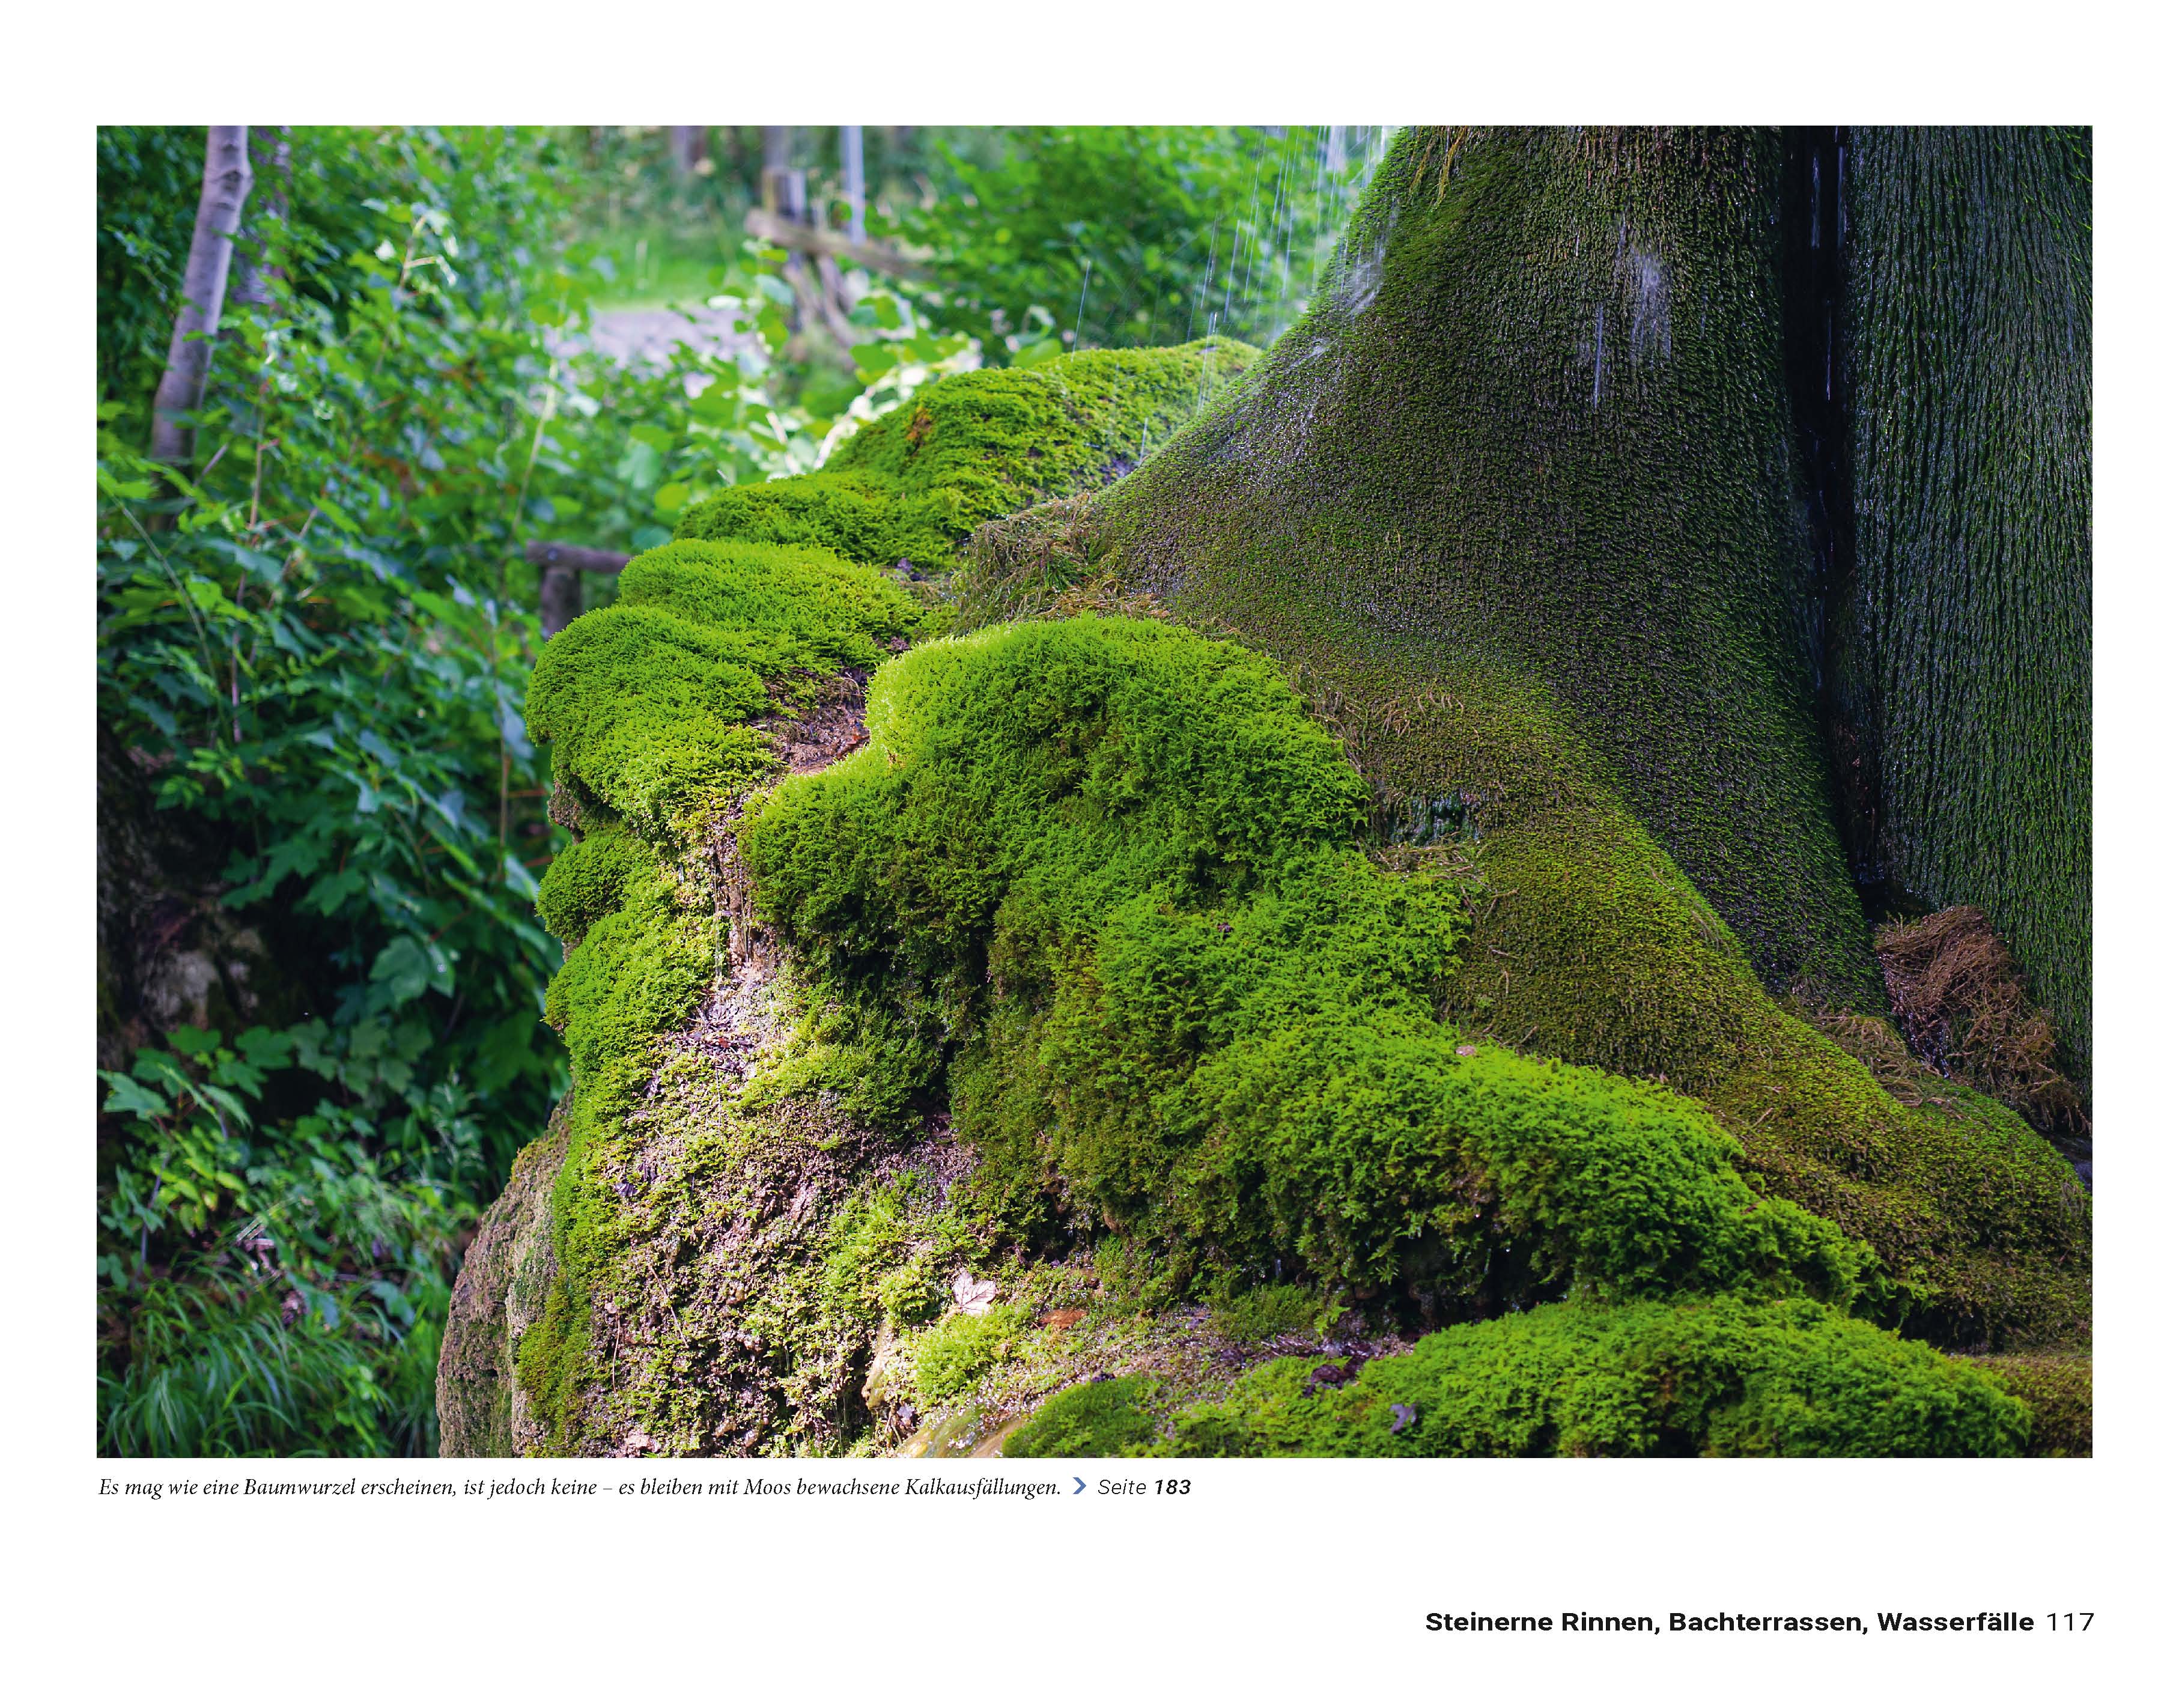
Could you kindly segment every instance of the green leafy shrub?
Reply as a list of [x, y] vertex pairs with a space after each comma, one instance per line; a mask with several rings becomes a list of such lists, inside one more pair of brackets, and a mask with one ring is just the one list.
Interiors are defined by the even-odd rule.
[[1369, 1361], [1343, 1385], [1320, 1381], [1313, 1359], [1283, 1359], [1245, 1374], [1221, 1401], [1195, 1406], [1176, 1418], [1165, 1451], [1196, 1455], [1639, 1456], [1654, 1454], [1906, 1456], [1997, 1455], [2018, 1453], [2028, 1438], [2028, 1409], [1975, 1368], [1808, 1300], [1750, 1300], [1724, 1297], [1670, 1304], [1553, 1305], [1428, 1336], [1408, 1353]]
[[[120, 852], [101, 875], [100, 1053], [109, 1093], [99, 1156], [101, 1445], [113, 1452], [429, 1452], [436, 1442], [430, 1369], [460, 1233], [564, 1088], [564, 1054], [538, 1019], [557, 949], [533, 918], [537, 881], [559, 838], [540, 810], [547, 771], [517, 713], [536, 632], [505, 568], [526, 530], [595, 496], [558, 454], [548, 330], [579, 312], [582, 282], [564, 258], [553, 141], [535, 132], [297, 129], [282, 168], [265, 131], [188, 467], [153, 467], [141, 451], [200, 182], [204, 132], [118, 126], [101, 132], [98, 675], [102, 846]], [[163, 973], [140, 920], [162, 910], [249, 952], [210, 993], [204, 1018], [232, 1043], [158, 1043], [166, 1021], [141, 987]]]
[[99, 1208], [99, 1451], [131, 1456], [256, 1454], [425, 1454], [435, 1450], [434, 1370], [458, 1224], [473, 1211], [462, 1185], [480, 1170], [478, 1125], [441, 1086], [433, 1117], [405, 1137], [327, 1097], [302, 1117], [259, 1121], [273, 1074], [335, 1075], [339, 1064], [323, 1054], [329, 1031], [320, 1022], [281, 1033], [255, 1027], [227, 1047], [219, 1033], [179, 1028], [163, 1049], [140, 1050], [126, 1072], [108, 1071], [108, 1113], [123, 1130]]
[[1152, 1440], [1156, 1425], [1144, 1405], [1153, 1387], [1149, 1378], [1129, 1377], [1085, 1382], [1061, 1390], [1045, 1401], [1025, 1423], [1005, 1439], [1001, 1452], [1008, 1458], [1090, 1458], [1118, 1456]]
[[891, 222], [912, 243], [935, 254], [942, 323], [977, 335], [991, 359], [1029, 363], [1075, 348], [1170, 344], [1216, 331], [1266, 342], [1301, 308], [1384, 135], [1376, 126], [1005, 126], [953, 141], [929, 171], [938, 192], [927, 205], [901, 196]]

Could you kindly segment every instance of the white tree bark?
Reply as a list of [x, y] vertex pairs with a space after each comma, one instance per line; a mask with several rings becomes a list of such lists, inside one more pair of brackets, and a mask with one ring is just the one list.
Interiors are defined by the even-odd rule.
[[179, 468], [190, 461], [191, 435], [181, 418], [200, 404], [209, 360], [222, 313], [235, 235], [253, 178], [249, 158], [246, 126], [209, 126], [203, 184], [167, 366], [154, 398], [151, 456], [153, 461]]
[[850, 210], [849, 235], [854, 243], [866, 242], [864, 170], [863, 164], [863, 126], [845, 125], [840, 127], [845, 194]]

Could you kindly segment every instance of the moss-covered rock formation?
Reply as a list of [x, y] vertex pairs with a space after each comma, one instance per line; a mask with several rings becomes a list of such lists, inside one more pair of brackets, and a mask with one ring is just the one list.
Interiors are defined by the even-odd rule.
[[1305, 1360], [1279, 1360], [1240, 1379], [1223, 1401], [1194, 1406], [1176, 1418], [1164, 1450], [1201, 1456], [1311, 1455], [1423, 1456], [1948, 1456], [2016, 1454], [2028, 1443], [2030, 1413], [1994, 1379], [1804, 1300], [1760, 1302], [1723, 1299], [1615, 1307], [1554, 1305], [1430, 1336], [1409, 1353], [1366, 1363], [1345, 1385], [1321, 1385]]
[[819, 472], [729, 489], [692, 507], [679, 522], [679, 537], [823, 545], [863, 564], [903, 565], [924, 575], [948, 570], [955, 544], [977, 526], [1042, 501], [1098, 488], [1129, 472], [1256, 358], [1257, 351], [1235, 340], [1206, 339], [1170, 350], [1093, 351], [1029, 369], [975, 371], [929, 388], [844, 441]]
[[550, 644], [529, 704], [580, 841], [549, 873], [542, 906], [569, 953], [548, 1001], [575, 1058], [575, 1094], [494, 1217], [446, 1342], [446, 1449], [580, 1452], [1986, 1453], [2083, 1450], [2088, 1201], [2071, 1169], [2018, 1113], [1915, 1059], [1891, 1026], [1836, 822], [1820, 714], [1820, 606], [1781, 351], [1778, 141], [1750, 133], [1410, 132], [1396, 146], [1313, 313], [1217, 393], [1211, 351], [1104, 353], [935, 385], [812, 477], [721, 494]]
[[[1088, 617], [999, 628], [923, 647], [882, 670], [869, 698], [867, 746], [826, 771], [784, 782], [740, 837], [758, 899], [853, 1035], [879, 1044], [874, 1070], [914, 1076], [943, 1065], [957, 1134], [981, 1161], [970, 1192], [1015, 1221], [1044, 1195], [1130, 1241], [1172, 1297], [1198, 1277], [1266, 1276], [1284, 1259], [1358, 1299], [1400, 1289], [1426, 1312], [1457, 1316], [1571, 1287], [1588, 1294], [1790, 1285], [1850, 1300], [1866, 1257], [1833, 1228], [1782, 1200], [1758, 1200], [1734, 1170], [1740, 1151], [1699, 1108], [1666, 1090], [1481, 1043], [1439, 1017], [1467, 908], [1453, 867], [1381, 871], [1357, 846], [1367, 794], [1360, 777], [1271, 666], [1253, 653], [1154, 622]], [[884, 1101], [944, 1086], [899, 1083]]]
[[[747, 526], [753, 538], [703, 538], [718, 524], [694, 515], [679, 539], [628, 566], [617, 604], [580, 618], [554, 639], [530, 687], [529, 726], [553, 745], [557, 816], [580, 837], [545, 878], [540, 911], [569, 951], [545, 1006], [571, 1052], [575, 1087], [558, 1131], [526, 1157], [463, 1284], [440, 1385], [449, 1450], [726, 1450], [842, 1441], [861, 1415], [852, 1369], [871, 1355], [864, 1287], [847, 1251], [870, 1215], [941, 1227], [944, 1260], [983, 1250], [942, 1219], [940, 1182], [960, 1168], [938, 1131], [899, 1155], [893, 1105], [842, 1107], [797, 1001], [755, 930], [733, 841], [739, 809], [759, 783], [835, 759], [858, 741], [860, 693], [870, 669], [931, 626], [928, 605], [863, 541]], [[1248, 353], [1209, 342], [1173, 351], [1079, 358], [1025, 375], [967, 375], [928, 392], [909, 418], [868, 428], [852, 462], [890, 507], [938, 501], [943, 551], [991, 507], [1072, 492], [1121, 472], [1112, 465], [1171, 426]], [[713, 1246], [695, 1273], [649, 1287], [655, 1265]], [[900, 1297], [894, 1285], [874, 1299], [874, 1324]], [[790, 1205], [787, 1228], [763, 1227], [780, 1200]], [[864, 1115], [890, 1118], [878, 1138]], [[983, 458], [959, 454], [979, 435]]]

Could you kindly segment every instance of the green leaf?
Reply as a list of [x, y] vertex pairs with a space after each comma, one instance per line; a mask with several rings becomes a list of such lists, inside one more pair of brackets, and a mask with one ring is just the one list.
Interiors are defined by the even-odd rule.
[[102, 1070], [101, 1076], [111, 1088], [110, 1094], [102, 1108], [106, 1113], [118, 1113], [147, 1118], [162, 1118], [171, 1114], [171, 1106], [155, 1092], [137, 1083], [124, 1073]]
[[277, 1032], [259, 1026], [249, 1028], [235, 1038], [234, 1047], [251, 1065], [263, 1071], [278, 1070], [291, 1065], [295, 1041], [291, 1034]]
[[433, 988], [447, 995], [452, 991], [454, 974], [452, 963], [440, 947], [404, 934], [397, 937], [376, 958], [369, 974], [371, 984], [379, 987], [392, 1006], [404, 1005]]

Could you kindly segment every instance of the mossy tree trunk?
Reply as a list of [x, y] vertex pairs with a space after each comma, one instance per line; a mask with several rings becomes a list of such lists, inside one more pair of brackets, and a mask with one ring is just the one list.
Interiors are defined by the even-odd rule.
[[1303, 651], [1320, 632], [1365, 650], [1483, 659], [1542, 686], [1617, 771], [1629, 804], [1741, 937], [1759, 974], [1778, 989], [1804, 979], [1831, 1000], [1873, 1004], [1866, 926], [1833, 830], [1813, 714], [1808, 614], [1813, 591], [1780, 342], [1777, 224], [1781, 153], [1776, 133], [1567, 131], [1410, 131], [1382, 166], [1328, 301], [1268, 355], [1243, 398], [1141, 475], [1114, 516], [1136, 518], [1129, 563], [1182, 603]]
[[2091, 1044], [2091, 196], [2087, 134], [2036, 128], [1876, 128], [1853, 130], [1843, 184], [1852, 458], [1852, 563], [1836, 604], [1831, 659], [1835, 708], [1860, 739], [1866, 822], [1857, 855], [1863, 875], [1918, 910], [1979, 905], [2020, 960], [2034, 995], [2053, 1012], [2078, 1078], [2087, 1078]]
[[[1184, 611], [1221, 621], [1298, 663], [1396, 659], [1419, 676], [1481, 664], [1540, 691], [1603, 757], [1627, 803], [1735, 931], [1766, 986], [1840, 1006], [1881, 1009], [1856, 878], [1894, 880], [1904, 899], [1984, 906], [2085, 1062], [2088, 1015], [2088, 296], [2084, 141], [2050, 131], [1875, 131], [1792, 163], [1815, 184], [1789, 195], [1788, 140], [1777, 131], [1447, 129], [1405, 132], [1357, 217], [1329, 293], [1227, 403], [1102, 505], [1102, 553]], [[1473, 774], [1403, 779], [1420, 788], [1481, 783]]]

